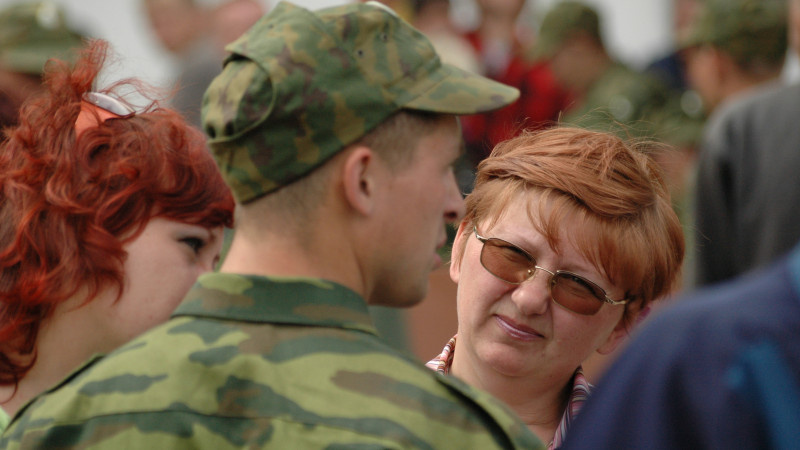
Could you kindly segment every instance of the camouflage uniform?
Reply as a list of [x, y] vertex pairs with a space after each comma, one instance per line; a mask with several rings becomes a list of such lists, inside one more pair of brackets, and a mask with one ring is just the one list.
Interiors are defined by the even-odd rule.
[[507, 409], [455, 379], [436, 375], [410, 358], [391, 349], [375, 334], [363, 299], [342, 285], [315, 279], [284, 279], [226, 274], [208, 274], [200, 278], [170, 322], [133, 341], [108, 356], [117, 364], [88, 364], [48, 395], [38, 399], [7, 429], [0, 446], [9, 450], [19, 448], [215, 448], [271, 447], [278, 448], [537, 448], [538, 443]]
[[6, 412], [1, 408], [0, 409], [0, 434], [4, 431], [10, 420], [10, 418]]
[[73, 60], [82, 44], [82, 37], [67, 27], [63, 10], [51, 0], [42, 2], [20, 3], [6, 7], [0, 11], [0, 128], [18, 125], [19, 110], [23, 102], [29, 97], [42, 90], [40, 77], [43, 72], [46, 61], [51, 58], [57, 58], [63, 60]]
[[736, 63], [747, 69], [756, 64], [764, 64], [770, 66], [779, 66], [783, 63], [788, 45], [787, 2], [783, 0], [705, 0], [697, 18], [692, 24], [686, 39], [680, 44], [684, 49], [699, 46], [707, 45], [718, 48], [729, 55]]
[[658, 135], [655, 119], [661, 115], [669, 100], [667, 91], [655, 80], [632, 70], [622, 64], [614, 63], [592, 85], [585, 95], [580, 105], [567, 111], [561, 118], [561, 122], [596, 130], [617, 133], [624, 137], [628, 136], [654, 138]]
[[57, 58], [63, 60], [74, 60], [77, 55], [76, 50], [83, 46], [82, 36], [68, 28], [62, 9], [52, 1], [40, 1], [42, 2], [20, 3], [6, 8], [0, 11], [0, 68], [14, 72], [38, 75], [42, 73], [46, 61], [51, 58]]
[[[0, 448], [210, 448], [542, 448], [540, 442], [513, 413], [490, 396], [426, 369], [422, 364], [390, 347], [375, 334], [364, 299], [348, 288], [329, 281], [304, 277], [282, 278], [224, 273], [203, 275], [167, 324], [153, 329], [104, 358], [93, 361], [19, 411], [2, 437]], [[426, 38], [382, 6], [357, 3], [312, 12], [283, 2], [228, 48], [232, 55], [204, 98], [204, 122], [216, 159], [239, 204], [250, 202], [302, 177], [403, 108], [437, 113], [466, 114], [491, 110], [512, 102], [519, 93], [514, 89], [441, 63]]]
[[[565, 112], [560, 121], [564, 123], [617, 134], [624, 138], [635, 137], [655, 138], [659, 132], [655, 126], [655, 120], [669, 104], [669, 93], [665, 86], [655, 79], [635, 71], [617, 62], [611, 62], [608, 67], [590, 86], [586, 92], [581, 93], [581, 102]], [[579, 2], [565, 1], [557, 4], [547, 12], [542, 21], [537, 42], [532, 55], [535, 60], [549, 59], [554, 57], [568, 40], [581, 34], [589, 36], [603, 48], [599, 15], [593, 8]]]

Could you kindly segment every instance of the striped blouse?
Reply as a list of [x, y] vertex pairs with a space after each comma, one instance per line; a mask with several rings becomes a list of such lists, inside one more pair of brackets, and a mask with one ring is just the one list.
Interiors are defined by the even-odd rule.
[[[579, 412], [588, 396], [592, 387], [590, 383], [586, 380], [581, 367], [578, 367], [573, 378], [573, 386], [562, 418], [556, 430], [554, 438], [548, 445], [548, 450], [552, 450], [558, 448], [563, 444], [567, 430]], [[453, 336], [445, 346], [442, 352], [436, 357], [425, 364], [429, 368], [443, 374], [449, 374], [452, 363], [456, 341], [456, 336]]]

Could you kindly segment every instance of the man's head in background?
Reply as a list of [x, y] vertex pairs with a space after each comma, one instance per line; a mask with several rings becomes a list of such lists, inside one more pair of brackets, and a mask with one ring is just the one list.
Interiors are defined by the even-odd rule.
[[701, 96], [707, 111], [711, 112], [722, 102], [733, 95], [759, 84], [777, 78], [782, 70], [787, 48], [787, 9], [785, 0], [704, 0], [699, 13], [690, 27], [686, 38], [682, 44], [687, 65], [688, 82]]
[[53, 58], [71, 61], [77, 57], [77, 51], [83, 44], [83, 36], [69, 27], [66, 22], [64, 11], [53, 1], [42, 1], [38, 2], [19, 3], [0, 9], [0, 126], [16, 124], [19, 107], [25, 99], [42, 91], [41, 83], [45, 65], [48, 59]]

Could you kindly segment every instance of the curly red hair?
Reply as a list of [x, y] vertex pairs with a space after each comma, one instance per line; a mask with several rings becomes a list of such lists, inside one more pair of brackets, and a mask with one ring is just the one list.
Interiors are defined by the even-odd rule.
[[[234, 201], [205, 145], [204, 135], [186, 123], [177, 112], [161, 108], [155, 100], [142, 112], [126, 119], [110, 119], [84, 131], [76, 138], [74, 126], [83, 95], [90, 90], [106, 59], [109, 45], [101, 40], [89, 43], [73, 69], [61, 61], [49, 61], [45, 76], [46, 93], [26, 102], [22, 108], [18, 126], [5, 131], [7, 139], [0, 149], [0, 348], [0, 384], [16, 384], [34, 364], [39, 327], [56, 305], [79, 293], [90, 301], [103, 289], [116, 286], [121, 294], [124, 284], [123, 264], [126, 257], [123, 245], [138, 236], [152, 217], [161, 217], [211, 228], [233, 225]], [[126, 79], [112, 88], [133, 88], [138, 94], [145, 94], [141, 83]]]

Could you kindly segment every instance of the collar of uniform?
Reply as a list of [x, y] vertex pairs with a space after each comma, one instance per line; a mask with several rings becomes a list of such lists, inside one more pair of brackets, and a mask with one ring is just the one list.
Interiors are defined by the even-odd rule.
[[276, 323], [311, 326], [323, 326], [355, 329], [377, 335], [364, 299], [352, 290], [334, 282], [315, 278], [292, 278], [220, 273], [209, 273], [201, 276], [174, 313], [172, 317], [185, 316], [203, 317], [247, 322]]

